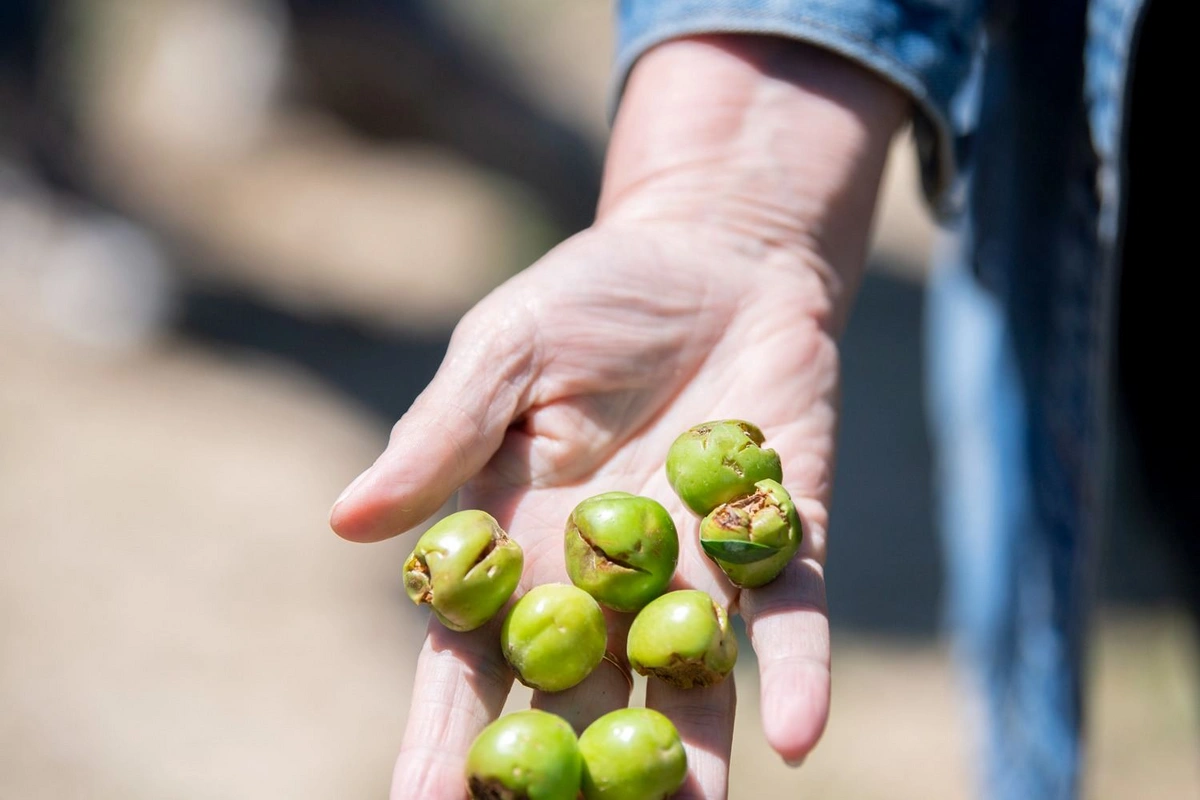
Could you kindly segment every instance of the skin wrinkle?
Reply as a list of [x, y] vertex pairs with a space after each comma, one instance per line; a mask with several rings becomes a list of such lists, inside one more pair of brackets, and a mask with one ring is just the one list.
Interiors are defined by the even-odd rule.
[[[712, 354], [712, 348], [706, 349], [706, 343], [696, 342], [691, 349], [706, 355], [694, 369], [688, 372], [675, 372], [676, 383], [681, 389], [686, 386], [688, 380], [697, 372], [703, 369], [708, 359]], [[698, 308], [709, 308], [715, 295], [710, 277], [705, 282], [705, 295]], [[535, 486], [540, 487], [556, 485], [552, 474], [548, 476], [539, 476]], [[610, 436], [606, 441], [609, 450], [623, 443], [616, 436]], [[696, 332], [705, 326], [693, 325], [686, 329], [692, 333], [689, 338], [694, 340], [697, 336]], [[635, 448], [634, 458], [642, 442], [634, 432], [632, 440]], [[672, 400], [668, 399], [660, 405], [664, 408], [669, 408]], [[656, 420], [652, 418], [642, 424], [651, 426]], [[602, 451], [591, 455], [604, 455]], [[533, 444], [537, 446], [536, 438]], [[688, 348], [684, 347], [685, 353]]]
[[[529, 347], [529, 358], [523, 381], [523, 388], [516, 406], [522, 413], [532, 405], [531, 393], [540, 380], [546, 362], [546, 356], [541, 337], [534, 335], [528, 335], [522, 339]], [[539, 316], [537, 312], [539, 305], [534, 294], [527, 291], [516, 291], [515, 307], [523, 311], [529, 332], [536, 331]]]
[[471, 459], [471, 449], [470, 445], [462, 441], [457, 428], [447, 423], [444, 416], [445, 412], [452, 411], [472, 426], [476, 435], [482, 440], [486, 440], [484, 429], [466, 410], [454, 403], [449, 403], [442, 408], [443, 416], [432, 417], [429, 422], [430, 426], [440, 429], [444, 435], [444, 439], [453, 447], [454, 451], [455, 475], [463, 475], [468, 472]]
[[441, 785], [445, 785], [450, 776], [462, 775], [465, 757], [431, 746], [414, 746], [401, 752], [393, 772], [393, 787], [401, 786], [416, 791], [416, 796], [425, 797], [435, 796], [435, 790]]
[[[636, 222], [644, 226], [672, 229], [699, 224], [709, 235], [734, 252], [759, 262], [774, 261], [773, 256], [778, 254], [781, 268], [801, 271], [813, 268], [811, 255], [803, 241], [815, 241], [805, 230], [802, 234], [798, 228], [793, 238], [766, 233], [752, 220], [742, 219], [746, 215], [733, 213], [737, 208], [710, 209], [706, 212], [685, 210], [696, 198], [714, 193], [711, 181], [702, 181], [694, 187], [656, 186], [621, 209], [621, 223]], [[720, 192], [725, 204], [737, 198], [739, 192], [754, 190], [723, 187]], [[838, 286], [825, 269], [814, 270], [828, 287]], [[646, 205], [647, 211], [638, 211], [638, 205]], [[661, 210], [678, 209], [674, 212]]]
[[[457, 699], [459, 691], [466, 691], [466, 687], [478, 685], [483, 688], [471, 694], [482, 696], [487, 694], [486, 689], [491, 688], [494, 694], [501, 691], [508, 692], [514, 678], [512, 672], [498, 651], [490, 646], [492, 637], [488, 636], [488, 646], [475, 651], [466, 651], [460, 646], [457, 650], [445, 644], [441, 650], [434, 649], [437, 645], [430, 644], [422, 653], [420, 667], [431, 670], [429, 680], [434, 687], [441, 686], [449, 687]], [[422, 702], [433, 704], [441, 703], [436, 692], [431, 692]], [[493, 624], [485, 630], [498, 633]], [[430, 639], [440, 638], [440, 632], [435, 632]], [[438, 624], [431, 619], [430, 625]]]
[[[562, 370], [560, 375], [548, 374], [546, 384], [538, 398], [538, 405], [546, 405], [566, 397], [590, 390], [600, 377], [607, 386], [633, 389], [652, 388], [658, 383], [661, 376], [660, 368], [663, 361], [679, 363], [685, 360], [689, 352], [685, 343], [696, 337], [692, 323], [700, 322], [694, 316], [686, 320], [688, 326], [672, 339], [660, 339], [656, 352], [645, 353], [639, 364], [622, 363], [620, 371], [605, 368], [603, 361], [597, 364], [594, 359], [585, 381], [568, 365], [561, 363], [554, 365]], [[587, 336], [579, 336], [580, 349], [588, 349], [593, 342], [601, 341], [615, 351], [622, 342], [604, 330], [593, 329], [586, 332]], [[633, 321], [639, 326], [652, 320], [660, 321], [661, 314], [656, 311], [637, 315]], [[677, 383], [684, 380], [685, 376], [677, 370], [673, 374]], [[603, 359], [610, 353], [593, 353]], [[632, 340], [627, 345], [641, 345], [640, 341]], [[661, 337], [664, 331], [660, 328], [655, 335]], [[630, 326], [624, 323], [621, 328], [628, 330]], [[594, 373], [597, 366], [601, 368], [599, 374]], [[577, 371], [584, 372], [582, 365]]]
[[[578, 399], [575, 403], [557, 401], [548, 406], [535, 409], [528, 417], [534, 434], [531, 438], [531, 459], [549, 465], [541, 470], [535, 469], [532, 483], [536, 488], [560, 484], [564, 478], [570, 481], [580, 469], [579, 462], [589, 465], [596, 459], [603, 457], [622, 443], [615, 436], [616, 431], [633, 429], [637, 406], [650, 405], [637, 392], [617, 392], [606, 395], [593, 395]], [[620, 411], [615, 415], [611, 410], [590, 416], [584, 407], [596, 405], [612, 398], [620, 398]], [[575, 463], [575, 472], [565, 472], [562, 467], [563, 463]], [[587, 445], [587, 450], [580, 453], [581, 438]], [[542, 423], [550, 419], [558, 419], [557, 424]]]
[[[553, 571], [559, 571], [561, 567], [563, 572], [562, 580], [566, 582], [567, 578], [563, 566], [561, 542], [556, 541], [555, 537], [548, 537], [539, 541], [535, 546], [528, 549], [526, 555], [527, 562], [530, 567], [529, 571], [530, 575], [535, 572], [544, 574]], [[522, 577], [522, 590], [526, 591], [533, 585]], [[552, 566], [553, 570], [545, 568]]]
[[732, 675], [725, 680], [711, 687], [701, 689], [679, 690], [656, 681], [650, 681], [647, 686], [647, 706], [656, 708], [674, 721], [683, 739], [689, 766], [689, 779], [677, 797], [705, 797], [708, 791], [719, 790], [724, 797], [728, 776], [725, 766], [732, 744], [732, 729], [726, 726], [736, 712], [736, 684]]
[[[529, 314], [527, 302], [522, 302], [522, 292], [505, 288], [494, 291], [483, 303], [501, 307], [501, 313], [486, 316], [481, 313], [482, 305], [471, 312], [456, 327], [446, 359], [461, 358], [470, 364], [467, 375], [496, 374], [501, 378], [494, 383], [495, 392], [487, 404], [491, 425], [497, 418], [508, 419], [521, 410], [521, 404], [538, 371], [539, 363], [536, 356], [536, 318]], [[503, 348], [504, 343], [517, 343], [517, 347]], [[513, 387], [520, 387], [519, 391], [513, 393]]]

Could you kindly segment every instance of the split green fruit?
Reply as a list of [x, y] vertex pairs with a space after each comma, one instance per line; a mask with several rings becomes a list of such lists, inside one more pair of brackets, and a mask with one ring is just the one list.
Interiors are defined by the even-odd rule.
[[733, 584], [744, 588], [764, 586], [780, 574], [799, 549], [803, 534], [801, 523], [790, 494], [775, 480], [762, 480], [757, 483], [753, 493], [718, 506], [700, 524], [700, 542], [704, 551], [723, 571]]
[[676, 728], [666, 716], [654, 710], [642, 708], [625, 708], [604, 715], [591, 724], [579, 738], [579, 747], [584, 762], [582, 788], [585, 800], [662, 800], [678, 790], [686, 777], [687, 767], [686, 755]]
[[456, 631], [468, 631], [480, 627], [494, 616], [511, 596], [519, 581], [523, 565], [523, 554], [520, 546], [512, 540], [489, 514], [477, 510], [464, 510], [446, 517], [433, 526], [422, 536], [405, 564], [404, 575], [406, 592], [414, 603], [430, 605], [437, 618], [447, 627]]
[[566, 526], [565, 553], [567, 570], [572, 582], [604, 605], [618, 611], [636, 611], [665, 590], [675, 570], [679, 549], [677, 533], [670, 515], [662, 505], [652, 499], [623, 492], [609, 492], [584, 500], [573, 511]]
[[737, 641], [725, 610], [703, 591], [682, 590], [666, 594], [649, 603], [634, 620], [628, 633], [627, 654], [631, 666], [643, 675], [649, 675], [681, 688], [703, 687], [719, 683], [732, 669], [737, 659]]
[[707, 515], [717, 506], [753, 492], [755, 483], [765, 479], [782, 480], [782, 470], [779, 455], [773, 450], [761, 448], [764, 436], [761, 430], [751, 423], [739, 420], [724, 420], [704, 423], [693, 427], [678, 437], [669, 449], [666, 462], [668, 480], [676, 493], [687, 506], [701, 517]]
[[493, 722], [482, 731], [472, 745], [467, 756], [466, 769], [469, 793], [476, 800], [576, 800], [581, 782], [582, 758], [574, 731], [566, 721], [555, 715], [536, 709], [509, 714]]
[[567, 584], [545, 584], [533, 588], [514, 604], [504, 621], [501, 632], [501, 646], [503, 654], [521, 682], [529, 687], [546, 691], [561, 691], [580, 683], [603, 660], [607, 639], [607, 631], [603, 613], [595, 600], [583, 590]]

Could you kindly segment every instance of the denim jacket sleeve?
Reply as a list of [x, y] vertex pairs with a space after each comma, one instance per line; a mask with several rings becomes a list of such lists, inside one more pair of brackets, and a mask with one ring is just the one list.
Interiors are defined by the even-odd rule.
[[683, 36], [710, 33], [748, 33], [781, 36], [807, 42], [846, 55], [906, 91], [914, 101], [917, 111], [914, 124], [926, 193], [935, 209], [948, 210], [951, 179], [956, 171], [952, 103], [969, 74], [981, 23], [983, 0], [617, 0], [617, 54], [614, 86], [618, 95], [637, 58], [654, 45]]

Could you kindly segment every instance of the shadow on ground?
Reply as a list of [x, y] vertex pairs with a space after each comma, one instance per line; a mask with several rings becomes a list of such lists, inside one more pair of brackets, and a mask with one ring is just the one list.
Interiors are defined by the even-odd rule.
[[[886, 269], [871, 270], [843, 340], [843, 404], [828, 575], [831, 615], [835, 628], [930, 639], [939, 631], [941, 554], [933, 525], [931, 466], [921, 391], [921, 285], [894, 277]], [[307, 318], [254, 298], [195, 287], [186, 293], [180, 322], [184, 333], [217, 348], [250, 349], [288, 360], [325, 380], [388, 423], [399, 417], [433, 376], [445, 352], [450, 332], [385, 332], [338, 320]], [[1102, 583], [1104, 598], [1119, 605], [1149, 606], [1179, 599], [1178, 580], [1172, 573], [1163, 547], [1154, 538], [1140, 535], [1141, 525], [1121, 524], [1110, 541]], [[1137, 517], [1135, 497], [1122, 513], [1126, 520]]]

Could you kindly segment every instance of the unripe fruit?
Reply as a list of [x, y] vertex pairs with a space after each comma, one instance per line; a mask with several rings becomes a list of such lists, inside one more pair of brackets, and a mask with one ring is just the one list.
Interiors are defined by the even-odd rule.
[[717, 506], [753, 492], [755, 483], [764, 479], [782, 480], [782, 469], [778, 454], [773, 450], [761, 448], [764, 438], [762, 431], [751, 423], [739, 420], [723, 420], [704, 423], [693, 427], [678, 437], [669, 449], [666, 462], [668, 480], [676, 493], [687, 506], [700, 516], [705, 516]]
[[474, 800], [576, 800], [581, 784], [582, 759], [574, 731], [566, 721], [552, 714], [538, 710], [529, 710], [506, 715], [488, 725], [475, 740], [468, 753], [466, 767], [468, 790]]
[[494, 616], [508, 600], [519, 582], [523, 565], [523, 554], [519, 545], [509, 537], [490, 515], [478, 510], [464, 510], [446, 517], [433, 526], [422, 536], [405, 564], [405, 589], [415, 604], [429, 604], [440, 621], [454, 631], [468, 631], [480, 627]]
[[584, 763], [582, 789], [585, 800], [664, 800], [683, 785], [687, 770], [686, 755], [676, 728], [666, 716], [654, 710], [643, 708], [625, 708], [604, 715], [591, 724], [579, 738], [579, 747]]
[[630, 665], [642, 675], [649, 675], [681, 688], [712, 685], [719, 682], [732, 670], [737, 658], [737, 642], [725, 610], [703, 591], [682, 590], [666, 594], [649, 603], [634, 619], [628, 634], [627, 653]]
[[573, 511], [568, 521], [565, 536], [565, 554], [567, 570], [572, 582], [604, 605], [618, 611], [636, 611], [665, 590], [674, 572], [679, 552], [678, 539], [673, 521], [664, 507], [652, 499], [623, 492], [609, 492], [584, 500]]
[[603, 660], [607, 639], [607, 631], [603, 613], [594, 599], [581, 589], [567, 584], [545, 584], [533, 588], [512, 607], [503, 624], [501, 632], [501, 648], [504, 656], [522, 683], [533, 688], [551, 692], [564, 690], [581, 682]]
[[745, 588], [761, 587], [778, 576], [798, 551], [803, 535], [801, 523], [790, 494], [775, 480], [758, 481], [754, 493], [717, 507], [703, 521], [700, 528], [700, 543], [705, 552], [722, 570], [734, 585]]

